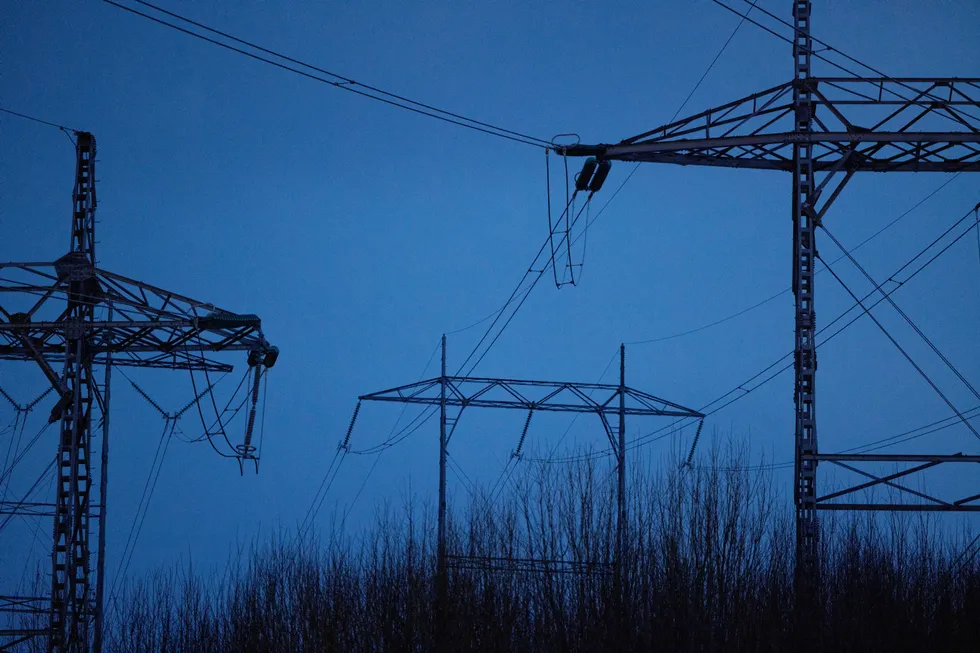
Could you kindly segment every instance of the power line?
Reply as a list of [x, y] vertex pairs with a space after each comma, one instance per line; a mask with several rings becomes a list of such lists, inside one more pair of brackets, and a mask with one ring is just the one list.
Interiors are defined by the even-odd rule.
[[[413, 428], [413, 424], [428, 412], [429, 408], [425, 409], [396, 435], [395, 431], [409, 405], [405, 404], [384, 441], [365, 450], [353, 451], [348, 448], [346, 439], [338, 448], [311, 502], [297, 532], [297, 541], [301, 540], [312, 525], [339, 473], [340, 467], [349, 452], [357, 455], [378, 454], [369, 470], [343, 518], [343, 524], [378, 464], [383, 453], [388, 449], [398, 444], [416, 431], [432, 417], [431, 413]], [[419, 377], [420, 382], [423, 379], [436, 353], [440, 347], [441, 341], [432, 352]], [[349, 439], [360, 407], [360, 402], [352, 418], [348, 431]]]
[[[882, 76], [886, 80], [913, 91], [917, 95], [921, 95], [936, 100], [942, 100], [928, 92], [922, 92], [899, 80], [889, 77], [835, 49], [811, 35], [812, 40], [823, 45], [829, 50], [835, 51]], [[794, 40], [784, 36], [742, 13], [720, 0], [710, 0], [716, 4], [735, 14], [744, 18], [754, 25], [787, 43], [794, 45]], [[871, 82], [868, 78], [846, 67], [831, 60], [817, 51], [809, 50], [811, 55], [852, 76], [862, 81]], [[909, 98], [888, 87], [882, 86], [880, 90], [906, 101], [911, 101]], [[959, 123], [953, 108], [947, 108], [954, 115], [937, 114], [951, 121]], [[960, 113], [976, 120], [976, 116], [960, 110]], [[784, 26], [789, 24], [777, 18]], [[796, 34], [795, 26], [790, 26]]]
[[[509, 299], [503, 306], [489, 314], [483, 318], [464, 327], [454, 330], [445, 332], [447, 336], [464, 332], [476, 327], [504, 311], [508, 307], [511, 302]], [[524, 293], [529, 293], [532, 288], [528, 288]]]
[[[537, 273], [537, 277], [533, 277], [529, 288], [524, 292], [516, 306], [494, 337], [465, 374], [470, 374], [483, 359], [501, 336], [529, 296], [531, 291], [535, 287], [549, 267], [555, 265], [554, 259], [550, 259], [540, 270], [533, 269], [545, 251], [551, 239], [551, 235], [549, 232], [549, 239], [543, 242], [531, 264], [504, 305], [505, 310], [521, 292], [521, 289], [525, 282], [533, 273]], [[502, 309], [496, 316], [483, 335], [457, 370], [457, 374], [463, 370], [493, 331], [503, 313]], [[592, 191], [570, 225], [570, 229], [575, 225], [591, 201], [595, 191]], [[559, 240], [558, 247], [562, 245], [568, 237], [567, 233]], [[564, 209], [567, 213], [571, 204], [571, 199]]]
[[[228, 34], [159, 7], [143, 0], [136, 0], [140, 4], [204, 30], [281, 59], [339, 80], [333, 81], [319, 77], [202, 35], [161, 19], [109, 0], [104, 0], [109, 4], [194, 37], [292, 72], [368, 97], [435, 118], [494, 135], [542, 146], [551, 147], [549, 142], [518, 132], [501, 128], [495, 125], [475, 120], [397, 95], [369, 85], [359, 83], [354, 80]], [[536, 283], [536, 278], [531, 286], [524, 292], [515, 308], [493, 339], [469, 370], [474, 369], [493, 346], [519, 310]], [[737, 27], [679, 108], [678, 113], [696, 91], [734, 37]], [[417, 426], [406, 433], [394, 443], [383, 443], [382, 451], [408, 436], [429, 419], [425, 419]], [[394, 102], [351, 88], [355, 85], [398, 101]], [[492, 330], [496, 323], [496, 318], [490, 328], [464, 363], [466, 364]], [[496, 314], [497, 319], [517, 296], [517, 290]], [[408, 103], [423, 110], [399, 104], [399, 102]], [[621, 190], [622, 184], [610, 200]], [[488, 320], [489, 316], [476, 324]], [[432, 111], [444, 116], [434, 115]], [[444, 115], [454, 119], [447, 119]], [[632, 174], [626, 178], [627, 182]]]
[[[53, 471], [56, 460], [53, 458], [45, 469], [41, 473], [35, 482], [31, 486], [18, 503], [24, 503], [28, 501], [34, 493], [39, 484], [41, 484], [49, 473]], [[16, 511], [12, 511], [0, 525], [0, 534], [16, 515]]]
[[[928, 375], [913, 359], [872, 313], [863, 304], [832, 268], [828, 264], [828, 269], [832, 275], [845, 290], [861, 307], [881, 331], [923, 378], [937, 394], [973, 433], [980, 440], [980, 433], [969, 422]], [[879, 285], [875, 290], [881, 290]], [[817, 254], [818, 260], [821, 255]]]
[[[979, 222], [974, 223], [901, 281], [894, 279], [902, 272], [927, 252], [975, 211], [971, 210], [903, 265], [888, 280], [897, 284], [894, 288], [883, 294], [891, 295], [918, 275], [973, 229]], [[792, 350], [760, 372], [700, 409], [702, 412], [740, 390], [744, 393], [711, 410], [706, 415], [713, 414], [743, 398], [794, 366], [792, 362], [777, 371], [750, 389], [744, 387], [773, 368], [781, 362], [795, 355]], [[881, 297], [822, 341], [816, 344], [818, 348], [828, 343], [853, 324], [871, 309], [885, 300]], [[860, 305], [856, 302], [828, 324], [817, 331], [816, 335], [822, 334]], [[644, 438], [654, 435], [664, 429], [660, 429], [630, 442], [638, 446]], [[868, 300], [876, 291], [871, 291], [864, 296], [861, 301]]]
[[[29, 551], [28, 558], [33, 557], [37, 545], [42, 537], [41, 530], [42, 530], [42, 516], [34, 516], [28, 522], [33, 534], [32, 540]], [[41, 496], [47, 495], [49, 497], [52, 492], [56, 475], [50, 472], [48, 483]], [[23, 585], [28, 568], [26, 564], [21, 577], [21, 584]]]
[[[528, 268], [500, 310], [495, 313], [494, 320], [457, 370], [457, 374], [462, 370], [480, 347], [495, 327], [503, 312], [514, 301], [518, 294], [523, 293], [517, 308], [519, 309], [544, 272], [548, 269], [549, 265], [553, 266], [557, 263], [553, 257], [538, 271], [539, 275], [525, 291], [521, 291], [523, 284], [534, 271], [534, 268], [550, 243], [553, 247], [553, 237], [549, 230], [548, 239], [542, 244]], [[568, 200], [559, 221], [566, 215], [575, 196]], [[567, 231], [560, 241], [559, 246], [563, 243], [568, 236]], [[516, 308], [515, 311], [507, 321], [508, 323], [516, 312]], [[492, 344], [487, 348], [487, 352]], [[471, 370], [475, 367], [475, 363]]]
[[[910, 441], [956, 426], [960, 423], [957, 416], [951, 416], [890, 436], [854, 447], [842, 450], [838, 453], [869, 453]], [[707, 469], [723, 471], [756, 471], [782, 469], [791, 467], [796, 463], [792, 460], [780, 462], [739, 467], [698, 466], [699, 469]], [[967, 419], [972, 420], [980, 418], [980, 414], [976, 414], [980, 409], [979, 405], [963, 412]]]
[[0, 471], [0, 482], [4, 482], [12, 473], [15, 468], [20, 462], [31, 450], [52, 423], [48, 422], [35, 434], [19, 455], [15, 457], [12, 463], [4, 470]]
[[44, 125], [54, 127], [66, 132], [78, 132], [79, 130], [56, 123], [51, 122], [28, 114], [17, 112], [0, 106], [0, 112], [6, 113], [18, 117]]
[[[633, 345], [658, 343], [694, 334], [725, 323], [763, 306], [788, 293], [792, 292], [792, 288], [786, 288], [755, 304], [724, 317], [688, 330], [654, 338], [627, 342], [625, 344]], [[851, 251], [857, 250], [889, 229], [937, 194], [963, 173], [957, 172], [939, 186], [933, 190], [911, 207], [853, 247]], [[844, 253], [832, 261], [836, 263], [846, 257]], [[978, 253], [980, 253], [980, 231], [978, 231]], [[817, 270], [817, 274], [822, 273], [824, 268]]]
[[[205, 380], [207, 384], [205, 391], [199, 393], [193, 371], [189, 366], [188, 370], [195, 398], [205, 394], [209, 395], [215, 416], [212, 426], [216, 423], [220, 426], [220, 432], [230, 451], [234, 453], [235, 449], [227, 435], [226, 426], [233, 419], [244, 404], [248, 397], [247, 392], [241, 404], [234, 410], [227, 423], [222, 418], [228, 410], [249, 375], [250, 369], [246, 370], [235, 391], [224, 408], [219, 413], [213, 391], [213, 387], [217, 383], [212, 383], [209, 376], [207, 363], [204, 353], [203, 341], [198, 334], [198, 340], [200, 347], [200, 357], [205, 375]], [[206, 437], [212, 448], [219, 456], [227, 458], [237, 458], [234, 454], [226, 454], [220, 451], [214, 443], [210, 429], [207, 425], [199, 400], [194, 402]], [[189, 358], [190, 352], [186, 344], [183, 351]]]
[[[696, 92], [734, 38], [752, 10], [751, 8], [741, 18], [736, 26], [717, 53], [694, 86], [680, 105], [668, 122], [668, 124], [673, 122]], [[597, 220], [634, 175], [642, 163], [637, 163], [620, 185], [613, 193], [592, 219], [587, 221], [585, 231], [587, 232], [588, 227]], [[758, 0], [752, 2], [753, 8]]]
[[[979, 400], [980, 395], [974, 387], [932, 341], [898, 305], [891, 297], [886, 295], [885, 298], [889, 303], [943, 362], [947, 367], [971, 392]], [[823, 230], [850, 261], [875, 288], [880, 291], [880, 286], [866, 270], [823, 224], [820, 224]]]
[[143, 490], [123, 551], [109, 594], [109, 601], [113, 600], [116, 594], [117, 587], [123, 582], [126, 575], [142, 529], [149, 507], [176, 424], [176, 420], [166, 417], [164, 427]]
[[[111, 0], [103, 0], [105, 3], [217, 46], [322, 83], [383, 103], [473, 130], [517, 142], [547, 148], [553, 147], [549, 141], [480, 121], [427, 104], [404, 97], [327, 70], [205, 25], [142, 0], [135, 1], [171, 17], [271, 56], [319, 73], [314, 74], [212, 38]], [[325, 75], [339, 81], [328, 79], [319, 75]]]
[[[835, 52], [851, 62], [863, 67], [886, 80], [894, 83], [918, 95], [920, 91], [900, 80], [895, 79], [878, 69], [856, 58], [820, 39], [810, 34], [811, 40], [824, 47], [828, 51]], [[799, 30], [796, 26], [762, 7], [758, 7], [759, 10], [783, 25], [788, 27], [793, 30], [795, 36]], [[960, 113], [976, 120], [977, 117], [960, 109]], [[930, 93], [923, 94], [933, 99], [940, 99]], [[756, 3], [749, 0], [742, 1], [755, 7]], [[811, 52], [812, 55], [819, 56], [816, 52]], [[822, 57], [818, 57], [824, 60], [830, 62]], [[954, 111], [951, 107], [949, 111]], [[867, 79], [862, 76], [861, 79]]]
[[671, 340], [700, 332], [725, 323], [763, 306], [792, 291], [789, 289], [785, 289], [759, 302], [725, 317], [702, 325], [688, 330], [654, 338], [628, 342], [624, 344], [634, 345], [649, 344]]
[[[3, 464], [0, 470], [6, 470], [12, 456], [16, 458], [18, 454], [20, 445], [26, 425], [26, 414], [22, 420], [20, 407], [16, 405], [17, 409], [15, 419], [10, 430], [11, 436], [7, 448]], [[9, 491], [10, 483], [10, 478], [7, 477], [3, 487], [2, 498], [5, 502]], [[9, 397], [4, 393], [5, 396]]]
[[301, 541], [311, 526], [313, 521], [339, 472], [340, 466], [338, 460], [342, 462], [344, 453], [343, 449], [338, 447], [318, 488], [311, 503], [306, 512], [297, 532], [297, 541]]
[[[976, 215], [977, 207], [969, 211], [910, 259], [887, 279], [895, 283], [895, 287], [883, 294], [891, 295], [912, 280], [975, 228], [980, 228], [980, 217], [902, 280], [895, 279], [972, 215]], [[794, 355], [794, 351], [790, 351], [745, 381], [698, 409], [707, 416], [714, 414], [745, 397], [793, 367], [793, 361], [779, 369], [752, 387], [745, 387]], [[860, 304], [876, 293], [872, 291], [816, 332], [816, 336], [822, 334], [859, 306], [865, 309], [816, 345], [822, 347], [852, 325], [866, 313], [885, 300], [882, 296], [867, 308]], [[673, 423], [632, 439], [628, 443], [628, 449], [633, 450], [667, 436], [660, 434], [677, 426]], [[550, 460], [543, 458], [543, 462], [565, 463], [607, 457], [612, 453], [609, 449], [595, 453]], [[741, 394], [710, 410], [708, 409], [740, 391]], [[679, 427], [682, 428], [694, 422], [690, 422]]]
[[[840, 453], [860, 452], [865, 453], [875, 451], [920, 438], [950, 428], [959, 424], [958, 417], [954, 415], [933, 422], [898, 434], [877, 440], [844, 450]], [[976, 414], [980, 407], [979, 405], [962, 412], [968, 421], [980, 418], [980, 414]]]
[[447, 466], [457, 478], [458, 481], [463, 485], [465, 490], [469, 493], [475, 506], [478, 495], [478, 487], [474, 481], [472, 481], [463, 468], [447, 450], [446, 454]]
[[[383, 442], [363, 450], [353, 450], [349, 452], [355, 455], [368, 455], [379, 453], [400, 443], [416, 432], [434, 416], [437, 408], [433, 406], [428, 406], [411, 420], [408, 424], [395, 434], [390, 434]], [[396, 421], [396, 425], [400, 421], [401, 415]]]
[[708, 75], [734, 38], [737, 33], [747, 19], [753, 8], [755, 8], [758, 0], [753, 0], [749, 3], [751, 6], [743, 17], [741, 17], [738, 23], [697, 82], [668, 122], [672, 123], [680, 113]]
[[[889, 295], [910, 281], [961, 239], [975, 227], [980, 228], [980, 219], [954, 239], [902, 281], [894, 279], [978, 210], [974, 207], [898, 269], [888, 280], [897, 283], [896, 287], [882, 295]], [[705, 414], [711, 415], [733, 404], [768, 383], [793, 366], [792, 362], [778, 370], [751, 388], [744, 387], [782, 362], [792, 356], [794, 352], [789, 352], [756, 374], [723, 395], [699, 409], [702, 412], [740, 390], [744, 392]], [[861, 303], [875, 293], [873, 290], [816, 333], [820, 334], [830, 328], [854, 309], [860, 307], [864, 310], [820, 343], [818, 347], [827, 343], [853, 324], [872, 308], [884, 300], [884, 296], [867, 308]], [[657, 434], [675, 426], [671, 424], [629, 441], [629, 449], [633, 450], [667, 436]], [[610, 452], [607, 450], [594, 454], [557, 459], [551, 457], [540, 462], [568, 462], [610, 456]], [[931, 193], [901, 216], [862, 242], [861, 246], [878, 235], [905, 215], [931, 197], [953, 180], [952, 178]], [[845, 257], [843, 255], [834, 261], [835, 263]], [[828, 268], [827, 261], [820, 261]]]
[[[380, 452], [398, 444], [416, 431], [434, 415], [435, 407], [429, 406], [424, 409], [396, 434], [395, 431], [408, 408], [408, 404], [404, 404], [387, 437], [382, 442], [362, 450], [349, 450], [356, 455], [367, 455]], [[441, 338], [431, 353], [429, 358], [418, 378], [419, 382], [423, 380], [427, 371], [433, 360], [437, 351], [441, 348]], [[416, 425], [416, 421], [425, 417], [422, 421]]]
[[[121, 373], [137, 392], [141, 396], [164, 418], [164, 427], [131, 525], [116, 574], [111, 585], [110, 599], [115, 596], [116, 589], [126, 576], [146, 517], [149, 511], [150, 502], [159, 478], [167, 451], [175, 434], [180, 416], [196, 404], [206, 435], [211, 442], [210, 434], [199, 405], [201, 399], [208, 393], [214, 402], [213, 389], [227, 374], [223, 375], [213, 383], [208, 378], [208, 386], [198, 394], [192, 371], [191, 378], [195, 394], [194, 399], [175, 413], [168, 413], [120, 367]], [[222, 413], [226, 413], [231, 403], [237, 395], [248, 375], [248, 370]], [[241, 404], [232, 415], [237, 414]], [[242, 405], [248, 399], [247, 393]], [[216, 418], [220, 423], [220, 414]]]
[[377, 466], [383, 454], [383, 450], [377, 454], [377, 455], [371, 467], [362, 482], [351, 502], [346, 510], [341, 522], [341, 529], [343, 528], [349, 515], [352, 511], [355, 504], [365, 488], [369, 480]]
[[976, 229], [977, 242], [978, 262], [980, 262], [980, 227], [979, 225]]

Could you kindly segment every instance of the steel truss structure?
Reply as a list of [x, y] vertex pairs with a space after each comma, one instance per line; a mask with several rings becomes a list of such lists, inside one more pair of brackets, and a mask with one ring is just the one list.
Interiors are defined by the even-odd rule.
[[[70, 252], [53, 262], [0, 263], [0, 360], [33, 361], [48, 379], [56, 397], [48, 422], [60, 424], [56, 464], [56, 497], [54, 503], [10, 504], [5, 510], [22, 516], [51, 515], [54, 520], [54, 538], [51, 556], [51, 593], [49, 597], [0, 597], [0, 612], [16, 615], [48, 616], [48, 627], [10, 628], [0, 631], [0, 650], [38, 636], [48, 636], [49, 652], [102, 650], [102, 608], [105, 597], [105, 547], [109, 427], [110, 378], [113, 365], [181, 370], [231, 371], [232, 365], [207, 357], [216, 352], [248, 351], [256, 385], [263, 369], [275, 364], [279, 351], [265, 339], [257, 315], [238, 314], [98, 268], [95, 250], [96, 177], [96, 141], [91, 133], [76, 132], [76, 163]], [[91, 589], [92, 519], [98, 519], [95, 591]], [[236, 453], [240, 460], [256, 457], [249, 428]], [[93, 429], [101, 428], [101, 464], [92, 464]], [[99, 473], [97, 501], [93, 494], [96, 468]], [[105, 370], [101, 383], [94, 373], [96, 366]]]
[[[581, 383], [452, 376], [446, 374], [446, 337], [442, 337], [442, 372], [439, 377], [360, 396], [359, 401], [409, 403], [440, 407], [439, 470], [439, 501], [437, 517], [437, 594], [444, 596], [448, 568], [510, 571], [567, 573], [613, 573], [618, 587], [622, 587], [623, 571], [621, 564], [628, 536], [626, 493], [626, 416], [649, 417], [658, 416], [705, 419], [702, 413], [627, 386], [625, 376], [625, 346], [620, 347], [620, 384]], [[463, 411], [470, 407], [521, 410], [528, 411], [528, 416], [515, 455], [519, 457], [533, 413], [537, 411], [593, 414], [597, 416], [616, 456], [617, 478], [616, 560], [611, 565], [600, 561], [576, 561], [452, 555], [446, 549], [446, 469], [448, 446]]]
[[[795, 496], [797, 541], [796, 560], [798, 574], [813, 576], [817, 568], [818, 511], [851, 509], [976, 511], [972, 503], [978, 496], [947, 503], [897, 485], [894, 479], [944, 463], [963, 462], [967, 457], [936, 455], [923, 460], [916, 456], [840, 455], [819, 453], [816, 423], [816, 321], [814, 304], [815, 232], [835, 200], [856, 172], [980, 172], [980, 78], [856, 78], [812, 76], [813, 39], [810, 31], [811, 1], [793, 0], [793, 55], [795, 76], [792, 81], [612, 144], [558, 147], [565, 156], [589, 156], [605, 162], [612, 160], [787, 171], [792, 174], [793, 265], [792, 286], [795, 298]], [[817, 494], [817, 463], [830, 462], [870, 478], [869, 482], [824, 497]], [[876, 485], [886, 485], [929, 501], [915, 504], [835, 503], [831, 500]], [[924, 463], [895, 475], [878, 478], [847, 464], [870, 462]]]

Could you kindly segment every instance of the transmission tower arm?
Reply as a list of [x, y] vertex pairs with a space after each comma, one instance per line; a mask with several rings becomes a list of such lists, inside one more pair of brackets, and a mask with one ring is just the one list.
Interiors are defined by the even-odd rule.
[[[876, 78], [814, 78], [786, 83], [611, 144], [564, 146], [557, 150], [567, 156], [593, 156], [599, 159], [793, 171], [793, 144], [810, 144], [813, 148], [814, 171], [842, 169], [850, 171], [924, 171], [951, 172], [980, 170], [980, 118], [968, 109], [980, 107], [980, 79], [948, 78]], [[810, 92], [811, 101], [798, 109], [812, 120], [812, 129], [801, 133], [794, 125], [797, 116], [793, 90], [802, 85]]]
[[[611, 384], [560, 382], [490, 378], [446, 376], [431, 379], [370, 394], [360, 396], [358, 400], [437, 405], [444, 401], [447, 406], [458, 407], [506, 408], [532, 411], [594, 413], [612, 417], [620, 414], [619, 398], [622, 393], [625, 403], [623, 409], [627, 415], [703, 418], [701, 413], [633, 388]], [[445, 400], [439, 394], [444, 380], [446, 389]]]
[[[205, 358], [204, 352], [239, 351], [257, 351], [263, 354], [272, 349], [262, 334], [260, 320], [256, 315], [235, 313], [89, 265], [86, 260], [71, 254], [53, 263], [0, 263], [0, 344], [0, 359], [22, 360], [28, 358], [38, 361], [55, 388], [65, 391], [50, 363], [63, 360], [67, 340], [72, 330], [83, 331], [96, 364], [102, 364], [111, 351], [113, 365], [217, 371], [230, 371], [231, 365]], [[67, 320], [65, 314], [48, 311], [54, 305], [62, 306], [68, 297], [96, 308], [112, 309], [113, 320], [81, 323]], [[15, 313], [4, 306], [3, 293], [40, 297], [29, 309]], [[84, 281], [80, 284], [69, 283], [79, 279]]]

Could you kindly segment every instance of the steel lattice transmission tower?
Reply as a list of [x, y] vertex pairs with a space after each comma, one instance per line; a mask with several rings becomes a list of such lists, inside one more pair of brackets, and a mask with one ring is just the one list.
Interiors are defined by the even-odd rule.
[[[626, 486], [626, 417], [664, 417], [703, 419], [702, 413], [626, 385], [625, 347], [620, 347], [620, 384], [583, 383], [460, 376], [446, 374], [446, 339], [443, 335], [441, 373], [439, 377], [360, 396], [354, 419], [357, 415], [362, 401], [389, 402], [439, 407], [439, 462], [437, 528], [436, 612], [441, 623], [446, 597], [449, 568], [587, 574], [613, 572], [618, 594], [623, 589], [627, 571], [624, 564], [628, 543], [628, 516]], [[537, 559], [462, 555], [449, 551], [447, 539], [447, 467], [448, 448], [463, 411], [469, 408], [490, 408], [528, 411], [519, 443], [512, 456], [519, 457], [534, 413], [570, 413], [595, 415], [600, 421], [616, 459], [617, 491], [615, 556], [614, 561]], [[347, 448], [353, 421], [341, 448]]]
[[[35, 361], [53, 388], [58, 398], [48, 422], [60, 424], [56, 464], [56, 499], [43, 513], [54, 519], [50, 597], [0, 597], [0, 610], [15, 614], [48, 615], [48, 628], [10, 628], [0, 634], [11, 639], [0, 643], [1, 648], [47, 634], [49, 652], [101, 650], [102, 608], [105, 597], [105, 547], [109, 420], [110, 374], [113, 366], [146, 367], [184, 370], [231, 371], [231, 365], [206, 357], [209, 352], [248, 351], [256, 388], [263, 369], [274, 365], [279, 351], [264, 338], [258, 316], [237, 314], [98, 268], [95, 250], [96, 177], [96, 141], [91, 133], [76, 132], [76, 163], [70, 252], [52, 263], [0, 263], [4, 275], [0, 289], [0, 360]], [[91, 586], [92, 537], [90, 520], [98, 517], [95, 593]], [[236, 452], [240, 459], [254, 459], [250, 420], [243, 443]], [[101, 464], [93, 465], [92, 433], [101, 422]], [[93, 502], [94, 472], [99, 469], [98, 502]], [[92, 372], [96, 365], [105, 369], [101, 385]], [[24, 310], [13, 309], [10, 302], [19, 299]]]
[[[980, 109], [980, 79], [947, 78], [817, 77], [812, 75], [813, 41], [810, 29], [811, 1], [792, 1], [794, 78], [789, 82], [612, 144], [558, 147], [565, 156], [589, 156], [605, 162], [612, 160], [787, 171], [792, 175], [793, 262], [792, 287], [795, 298], [795, 488], [798, 571], [816, 570], [819, 509], [932, 510], [977, 510], [969, 504], [978, 497], [952, 502], [930, 498], [930, 504], [834, 503], [830, 500], [879, 483], [910, 491], [893, 483], [896, 476], [880, 477], [859, 471], [873, 481], [824, 497], [817, 496], [817, 461], [841, 462], [922, 462], [923, 456], [836, 455], [818, 453], [816, 393], [815, 233], [835, 199], [856, 172], [980, 172], [980, 117], [971, 109]], [[965, 461], [971, 457], [938, 455], [925, 457], [927, 465]], [[918, 466], [897, 475], [901, 476], [926, 468]]]

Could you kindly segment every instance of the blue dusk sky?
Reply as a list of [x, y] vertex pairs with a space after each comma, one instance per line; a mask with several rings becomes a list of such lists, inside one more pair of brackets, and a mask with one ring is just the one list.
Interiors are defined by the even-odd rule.
[[[164, 459], [129, 574], [192, 559], [202, 566], [222, 565], [230, 552], [302, 521], [343, 437], [358, 395], [438, 375], [438, 338], [449, 332], [449, 369], [455, 372], [489, 323], [461, 331], [502, 306], [548, 235], [544, 149], [486, 135], [378, 103], [229, 52], [96, 0], [45, 3], [4, 0], [0, 5], [0, 106], [94, 133], [98, 143], [98, 255], [100, 267], [232, 310], [260, 314], [266, 336], [283, 352], [269, 377], [259, 475], [215, 454], [207, 443], [186, 443], [203, 432], [196, 410], [185, 414]], [[669, 121], [738, 24], [738, 17], [709, 0], [578, 2], [298, 2], [158, 0], [169, 10], [390, 92], [542, 138], [573, 131], [585, 142], [615, 142]], [[473, 374], [590, 382], [615, 382], [618, 344], [658, 339], [719, 321], [788, 288], [791, 280], [791, 176], [781, 172], [644, 164], [575, 245], [572, 261], [583, 264], [578, 286], [559, 289], [546, 274]], [[952, 412], [867, 317], [819, 350], [818, 399], [820, 449], [837, 452], [948, 417]], [[825, 1], [814, 2], [813, 34], [894, 77], [980, 75], [980, 4], [973, 0]], [[627, 384], [697, 409], [740, 385], [793, 348], [793, 300], [788, 293], [722, 324], [681, 337], [627, 346]], [[852, 248], [948, 182], [944, 188], [854, 254], [876, 278], [883, 279], [980, 201], [975, 175], [865, 173], [852, 180], [825, 220], [842, 243]], [[0, 113], [0, 260], [51, 261], [68, 250], [74, 160], [72, 142], [56, 129]], [[351, 454], [344, 461], [314, 523], [322, 533], [349, 511], [350, 532], [372, 525], [377, 506], [413, 500], [434, 510], [439, 426], [434, 419], [381, 456]], [[972, 383], [980, 383], [976, 343], [980, 312], [978, 240], [971, 233], [893, 297]], [[107, 545], [112, 579], [164, 429], [161, 417], [120, 374], [114, 376]], [[792, 79], [791, 46], [746, 22], [683, 110], [686, 116]], [[793, 455], [793, 376], [786, 372], [707, 419], [705, 431], [744, 440], [754, 462], [787, 462]], [[525, 415], [466, 412], [450, 449], [470, 481], [491, 485], [516, 445]], [[52, 527], [47, 521], [12, 526], [0, 535], [0, 582], [6, 591], [45, 557]], [[980, 404], [884, 303], [874, 313], [962, 411]], [[563, 415], [533, 421], [527, 447], [537, 452], [606, 446], [598, 421], [582, 419], [558, 445], [570, 419]], [[176, 410], [194, 396], [187, 372], [126, 370], [166, 410]], [[365, 404], [353, 435], [354, 450], [384, 442], [401, 411], [397, 405]], [[963, 424], [883, 451], [979, 452], [980, 446]], [[24, 403], [44, 390], [45, 379], [32, 363], [1, 363], [0, 385]], [[57, 436], [50, 429], [11, 477], [10, 495], [22, 496], [54, 453]], [[828, 273], [817, 276], [817, 325], [826, 324], [851, 304], [847, 294]], [[692, 428], [630, 452], [658, 466], [691, 443]], [[617, 162], [589, 212], [594, 217], [634, 167]], [[954, 494], [969, 494], [976, 474], [927, 478]], [[245, 370], [245, 354], [226, 356], [237, 368], [215, 391], [220, 407]], [[551, 155], [552, 201], [564, 204], [563, 160]], [[834, 269], [862, 296], [871, 286], [843, 260]], [[48, 400], [30, 415], [25, 438], [39, 430], [50, 408]], [[666, 424], [647, 418], [629, 422], [630, 438]], [[760, 6], [790, 20], [789, 0], [762, 0]], [[791, 470], [780, 467], [774, 481], [791, 498]], [[457, 476], [450, 475], [449, 493], [460, 503], [467, 495]], [[840, 252], [820, 233], [819, 250], [830, 259]], [[241, 441], [242, 416], [228, 427], [232, 442]], [[755, 11], [763, 23], [786, 36], [790, 30]], [[839, 73], [816, 61], [815, 75]], [[13, 437], [8, 429], [0, 438], [0, 455]], [[15, 416], [3, 403], [0, 427]], [[420, 412], [409, 406], [399, 429]], [[824, 483], [853, 479], [826, 473]]]

